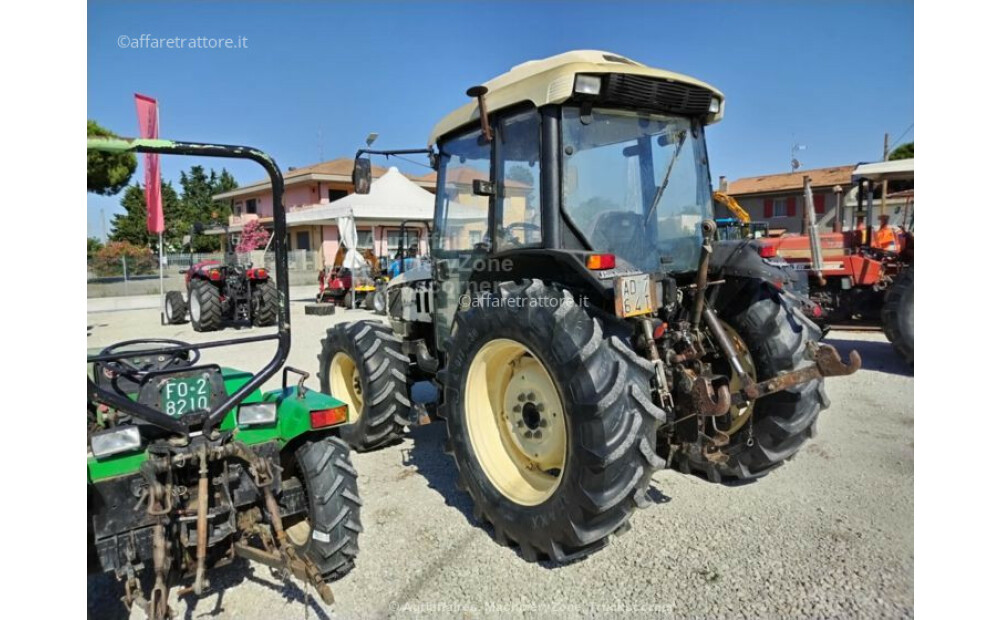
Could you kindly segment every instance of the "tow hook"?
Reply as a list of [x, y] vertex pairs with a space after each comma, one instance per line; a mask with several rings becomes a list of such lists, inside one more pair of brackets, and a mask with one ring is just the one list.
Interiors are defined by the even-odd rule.
[[846, 376], [855, 373], [861, 366], [861, 356], [853, 349], [849, 355], [849, 363], [844, 364], [838, 351], [830, 345], [810, 341], [807, 345], [807, 355], [816, 362], [813, 365], [802, 369], [778, 375], [772, 378], [746, 387], [742, 391], [745, 396], [746, 401], [757, 399], [818, 378], [837, 376]]

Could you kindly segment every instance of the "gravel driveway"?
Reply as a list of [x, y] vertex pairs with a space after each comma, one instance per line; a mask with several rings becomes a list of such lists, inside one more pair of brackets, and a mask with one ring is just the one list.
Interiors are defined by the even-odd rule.
[[[183, 618], [372, 617], [602, 617], [630, 615], [692, 617], [896, 617], [913, 615], [913, 381], [911, 370], [898, 363], [881, 333], [872, 332], [832, 332], [827, 339], [844, 353], [851, 347], [861, 352], [865, 367], [855, 375], [826, 382], [832, 405], [820, 418], [818, 435], [790, 462], [756, 483], [719, 485], [669, 470], [656, 473], [650, 491], [655, 504], [633, 516], [631, 529], [598, 554], [572, 565], [528, 564], [512, 549], [496, 545], [489, 530], [474, 523], [470, 498], [456, 489], [456, 467], [442, 452], [444, 429], [441, 423], [415, 428], [401, 444], [353, 457], [363, 501], [361, 551], [355, 570], [332, 586], [337, 601], [331, 609], [304, 593], [299, 584], [276, 580], [265, 567], [239, 562], [209, 574], [212, 588], [202, 599], [172, 597], [171, 606]], [[160, 327], [156, 309], [88, 314], [88, 346], [97, 347], [139, 336], [212, 340], [184, 325]], [[339, 312], [335, 317], [304, 316], [302, 300], [293, 303], [293, 349], [288, 364], [315, 373], [320, 339], [332, 321], [371, 316], [364, 311]], [[88, 576], [88, 616], [125, 617], [112, 577]], [[211, 359], [252, 370], [261, 367], [274, 351], [266, 343], [206, 353]], [[319, 389], [315, 376], [306, 385]]]

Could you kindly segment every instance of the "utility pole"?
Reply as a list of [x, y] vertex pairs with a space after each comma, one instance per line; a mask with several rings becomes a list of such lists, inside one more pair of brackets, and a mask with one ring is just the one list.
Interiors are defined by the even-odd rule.
[[[886, 211], [887, 180], [883, 180], [881, 190], [880, 216], [884, 216]], [[889, 134], [887, 131], [884, 135], [883, 156], [883, 161], [888, 161], [889, 151]], [[869, 225], [874, 224], [869, 221]]]

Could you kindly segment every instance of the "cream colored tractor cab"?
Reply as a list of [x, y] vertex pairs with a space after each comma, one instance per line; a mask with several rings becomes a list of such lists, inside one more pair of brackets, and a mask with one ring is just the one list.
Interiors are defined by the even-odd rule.
[[500, 543], [517, 545], [526, 560], [572, 561], [604, 547], [613, 533], [624, 531], [634, 509], [651, 503], [647, 491], [653, 472], [668, 465], [715, 480], [756, 478], [784, 463], [814, 434], [819, 413], [829, 405], [823, 386], [825, 376], [851, 374], [861, 363], [855, 351], [845, 365], [783, 286], [786, 273], [760, 256], [757, 241], [713, 247], [712, 194], [706, 147], [706, 128], [723, 117], [723, 93], [704, 82], [607, 52], [577, 51], [523, 64], [467, 92], [475, 99], [445, 117], [432, 131], [428, 150], [359, 151], [354, 178], [361, 192], [370, 181], [368, 154], [427, 152], [438, 175], [430, 270], [394, 279], [387, 287], [388, 320], [336, 324], [321, 344], [320, 371], [322, 389], [349, 403], [351, 414], [342, 436], [357, 450], [374, 449], [400, 440], [411, 416], [410, 388], [416, 381], [431, 380], [440, 388], [437, 412], [444, 420], [460, 483]]

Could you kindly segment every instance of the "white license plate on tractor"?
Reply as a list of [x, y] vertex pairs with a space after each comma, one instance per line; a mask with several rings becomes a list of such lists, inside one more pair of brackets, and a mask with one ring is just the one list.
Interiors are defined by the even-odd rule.
[[652, 278], [648, 273], [630, 276], [622, 276], [615, 279], [615, 307], [617, 316], [625, 318], [653, 313], [655, 309], [653, 292], [654, 288]]

